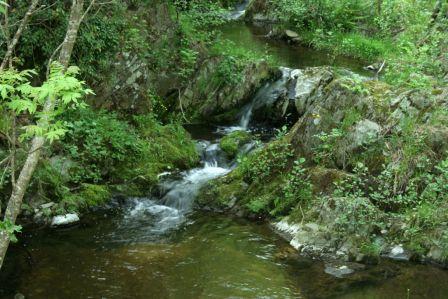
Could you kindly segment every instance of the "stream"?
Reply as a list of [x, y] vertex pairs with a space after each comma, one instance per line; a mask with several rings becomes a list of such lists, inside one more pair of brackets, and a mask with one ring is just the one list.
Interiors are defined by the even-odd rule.
[[[257, 298], [448, 298], [448, 272], [435, 267], [382, 260], [379, 265], [369, 266], [341, 279], [325, 273], [326, 263], [301, 256], [265, 223], [257, 223], [233, 217], [193, 210], [193, 203], [199, 189], [207, 181], [227, 174], [235, 165], [235, 161], [228, 161], [219, 148], [219, 139], [232, 130], [250, 128], [252, 108], [269, 100], [280, 82], [274, 82], [258, 91], [251, 103], [242, 109], [240, 122], [233, 127], [192, 126], [187, 128], [197, 142], [202, 158], [201, 165], [197, 168], [175, 174], [167, 174], [162, 177], [158, 196], [113, 201], [109, 206], [84, 217], [78, 226], [65, 229], [36, 229], [23, 233], [19, 244], [11, 246], [4, 268], [0, 274], [0, 298], [12, 298], [19, 293], [29, 298]], [[282, 64], [291, 68], [335, 64], [361, 72], [361, 64], [342, 58], [330, 58], [327, 54], [279, 42], [273, 42], [261, 37], [258, 29], [234, 22], [223, 29], [223, 35], [236, 42], [268, 49]]]

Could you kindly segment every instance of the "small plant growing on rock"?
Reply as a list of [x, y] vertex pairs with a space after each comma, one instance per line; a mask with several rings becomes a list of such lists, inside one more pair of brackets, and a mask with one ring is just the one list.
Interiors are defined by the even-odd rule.
[[328, 165], [332, 163], [334, 150], [338, 141], [344, 136], [344, 132], [340, 129], [334, 127], [330, 133], [322, 132], [314, 136], [320, 140], [320, 143], [315, 149], [314, 161], [318, 164]]
[[312, 190], [313, 188], [308, 176], [304, 167], [305, 160], [304, 158], [300, 158], [294, 161], [294, 164], [291, 170], [287, 175], [285, 184], [282, 189], [282, 196], [277, 198], [274, 202], [275, 207], [271, 214], [276, 215], [285, 215], [291, 211], [298, 204], [311, 200], [313, 195]]

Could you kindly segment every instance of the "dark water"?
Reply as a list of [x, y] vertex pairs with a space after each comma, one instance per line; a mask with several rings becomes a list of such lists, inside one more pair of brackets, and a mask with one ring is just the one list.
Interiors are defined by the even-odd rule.
[[21, 246], [25, 246], [31, 255], [32, 261], [24, 250], [16, 246], [9, 252], [5, 270], [0, 277], [0, 298], [12, 298], [18, 291], [28, 298], [385, 298], [448, 298], [448, 272], [427, 266], [383, 262], [381, 266], [374, 266], [343, 279], [335, 278], [324, 273], [323, 263], [301, 257], [284, 241], [264, 225], [212, 214], [191, 214], [187, 222], [176, 229], [163, 234], [154, 234], [151, 218], [135, 214], [136, 206], [131, 206], [114, 213], [106, 212], [93, 215], [78, 227], [66, 230], [40, 230], [26, 235]]
[[222, 38], [233, 42], [240, 47], [243, 47], [255, 52], [264, 53], [271, 56], [278, 65], [290, 68], [302, 68], [320, 66], [335, 66], [345, 68], [362, 75], [371, 76], [371, 73], [362, 68], [367, 64], [342, 56], [336, 56], [324, 51], [318, 51], [304, 46], [288, 44], [286, 41], [275, 40], [266, 37], [268, 30], [255, 26], [234, 22], [227, 24], [221, 28]]

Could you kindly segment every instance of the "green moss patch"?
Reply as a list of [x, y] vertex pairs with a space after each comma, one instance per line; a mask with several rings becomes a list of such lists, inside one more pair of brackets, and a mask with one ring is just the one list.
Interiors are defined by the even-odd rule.
[[229, 156], [227, 157], [233, 158], [237, 155], [239, 150], [242, 145], [246, 144], [252, 140], [252, 137], [248, 132], [244, 131], [235, 131], [226, 136], [221, 139], [220, 144], [221, 149]]

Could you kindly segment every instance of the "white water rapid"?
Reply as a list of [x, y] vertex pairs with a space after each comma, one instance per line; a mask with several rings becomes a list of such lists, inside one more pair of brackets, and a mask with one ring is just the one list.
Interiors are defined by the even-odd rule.
[[160, 199], [146, 198], [135, 198], [132, 203], [125, 216], [128, 221], [139, 222], [146, 222], [150, 219], [146, 228], [147, 232], [149, 231], [154, 234], [160, 234], [176, 227], [185, 221], [187, 215], [192, 209], [193, 202], [198, 193], [199, 189], [207, 182], [213, 179], [227, 174], [230, 170], [230, 168], [222, 157], [222, 153], [217, 143], [204, 142], [198, 143], [202, 149], [202, 167], [197, 168], [187, 171], [181, 173], [179, 178], [174, 179], [164, 178], [160, 184], [159, 187], [164, 194]]

